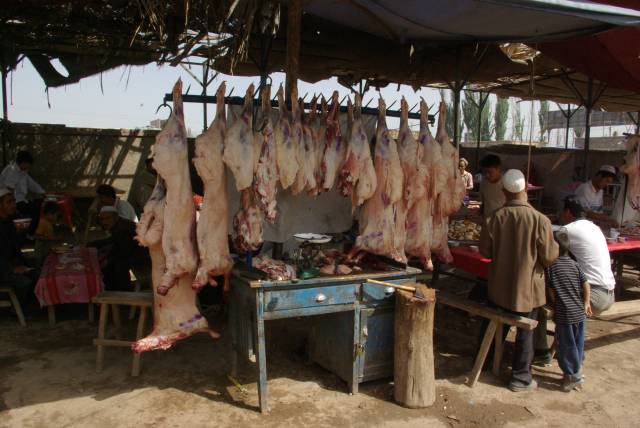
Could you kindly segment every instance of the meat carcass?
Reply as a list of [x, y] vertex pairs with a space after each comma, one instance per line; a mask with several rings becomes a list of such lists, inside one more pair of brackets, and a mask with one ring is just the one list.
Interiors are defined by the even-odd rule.
[[289, 280], [297, 278], [296, 269], [292, 266], [280, 260], [275, 260], [266, 255], [262, 254], [253, 258], [252, 267], [253, 267], [266, 273], [271, 280]]
[[[298, 169], [295, 180], [292, 186], [292, 194], [296, 195], [306, 190], [310, 175], [313, 181], [314, 177], [313, 163], [311, 157], [312, 148], [311, 131], [308, 125], [303, 121], [304, 108], [304, 104], [292, 101], [292, 120], [291, 125], [294, 145], [297, 145], [297, 155]], [[297, 96], [297, 92], [294, 88], [292, 92], [292, 100], [296, 100], [293, 95]]]
[[[199, 254], [199, 264], [194, 287], [199, 288], [207, 284], [216, 285], [214, 277], [225, 275], [225, 289], [228, 285], [228, 276], [233, 265], [229, 250], [228, 239], [228, 200], [226, 188], [226, 172], [223, 160], [224, 144], [226, 136], [226, 121], [224, 99], [224, 82], [217, 91], [217, 110], [214, 120], [208, 129], [201, 135], [196, 138], [195, 147], [194, 165], [203, 182], [204, 188], [204, 197], [197, 226], [197, 238]], [[248, 170], [253, 170], [251, 162]], [[251, 146], [251, 141], [246, 142]]]
[[404, 175], [404, 188], [403, 199], [406, 203], [407, 209], [411, 208], [416, 201], [426, 195], [426, 179], [427, 173], [426, 168], [422, 161], [423, 153], [423, 147], [416, 140], [408, 124], [408, 103], [403, 96], [401, 102], [401, 114], [398, 138], [398, 151]]
[[361, 115], [361, 99], [358, 93], [355, 97], [355, 115], [349, 99], [348, 108], [349, 127], [347, 141], [348, 140], [346, 158], [340, 172], [338, 187], [343, 196], [351, 196], [352, 200], [352, 208], [354, 209], [372, 196], [377, 185], [377, 180], [370, 149], [369, 140], [362, 124]]
[[183, 102], [181, 97], [182, 81], [178, 80], [173, 89], [173, 100], [174, 108], [170, 117], [161, 132], [157, 135], [153, 150], [153, 164], [158, 173], [165, 180], [166, 190], [165, 217], [172, 220], [165, 222], [163, 229], [162, 245], [166, 263], [166, 270], [156, 291], [162, 295], [166, 294], [177, 282], [182, 276], [194, 274], [198, 261], [195, 230], [196, 222], [196, 214], [189, 172], [187, 138], [184, 120]]
[[390, 136], [386, 124], [386, 106], [381, 97], [379, 103], [379, 115], [377, 127], [374, 163], [377, 180], [377, 185], [373, 196], [364, 203], [360, 221], [360, 235], [357, 237], [352, 256], [361, 250], [388, 257], [402, 263], [407, 262], [404, 250], [404, 237], [396, 238], [396, 210], [395, 204], [401, 201], [403, 194], [403, 174], [396, 143]]
[[252, 185], [254, 173], [254, 144], [252, 126], [253, 104], [254, 85], [250, 84], [245, 95], [244, 105], [241, 113], [226, 133], [224, 144], [223, 161], [229, 168], [234, 176], [237, 190], [240, 191], [248, 188]]
[[442, 192], [446, 188], [447, 180], [447, 170], [444, 166], [442, 160], [442, 151], [439, 144], [430, 132], [428, 124], [428, 107], [424, 99], [421, 99], [420, 106], [421, 115], [420, 124], [420, 131], [418, 141], [424, 152], [423, 161], [427, 169], [429, 178], [426, 191], [429, 199], [434, 203], [438, 194]]
[[334, 91], [332, 98], [332, 105], [326, 119], [326, 145], [322, 162], [323, 182], [323, 190], [328, 191], [333, 187], [344, 161], [346, 153], [346, 145], [341, 133], [339, 118], [339, 101], [338, 92]]
[[[420, 131], [418, 142], [418, 160], [419, 164], [418, 171], [415, 177], [415, 187], [412, 197], [414, 197], [414, 204], [408, 209], [406, 223], [406, 231], [407, 237], [405, 245], [405, 250], [408, 255], [418, 258], [426, 270], [433, 270], [431, 255], [433, 228], [433, 208], [434, 200], [433, 191], [434, 169], [441, 158], [439, 145], [432, 137], [428, 128], [428, 109], [426, 103], [422, 99], [421, 106]], [[412, 185], [407, 182], [406, 186]]]
[[322, 96], [320, 103], [320, 115], [317, 114], [317, 104], [312, 104], [315, 108], [312, 112], [311, 127], [313, 135], [316, 159], [315, 160], [315, 177], [316, 185], [308, 191], [312, 196], [316, 196], [323, 191], [324, 178], [323, 165], [323, 160], [326, 147], [327, 136], [326, 133], [326, 120], [328, 113], [328, 108], [326, 100]]
[[[133, 352], [142, 352], [161, 349], [168, 349], [178, 340], [188, 337], [197, 332], [207, 332], [214, 338], [218, 338], [219, 334], [209, 329], [207, 321], [200, 313], [196, 304], [196, 292], [191, 286], [193, 277], [190, 273], [181, 277], [178, 284], [168, 295], [164, 296], [154, 293], [154, 327], [152, 332], [146, 337], [135, 342], [132, 346]], [[149, 248], [152, 265], [152, 283], [155, 292], [158, 288], [166, 265], [161, 241], [164, 221], [165, 199], [165, 191], [164, 182], [160, 177], [149, 200], [146, 204], [140, 221], [137, 226], [137, 239], [143, 245]]]
[[284, 92], [282, 84], [277, 92], [279, 113], [279, 118], [276, 124], [274, 133], [276, 145], [276, 158], [280, 184], [284, 190], [294, 184], [298, 170], [298, 146], [295, 142], [291, 124], [284, 97]]
[[259, 129], [256, 133], [255, 139], [259, 141], [260, 151], [254, 179], [254, 189], [258, 204], [264, 214], [266, 219], [271, 223], [275, 222], [276, 214], [276, 204], [278, 173], [276, 155], [276, 145], [272, 120], [271, 119], [270, 86], [265, 86], [262, 91], [261, 113], [262, 117]]
[[262, 213], [255, 200], [254, 192], [252, 188], [241, 191], [241, 207], [234, 218], [233, 224], [234, 234], [234, 244], [237, 251], [243, 253], [258, 250], [262, 244], [263, 240], [262, 217]]

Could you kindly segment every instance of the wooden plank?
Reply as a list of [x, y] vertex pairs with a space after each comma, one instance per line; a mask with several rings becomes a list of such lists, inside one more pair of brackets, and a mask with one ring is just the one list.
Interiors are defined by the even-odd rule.
[[288, 5], [287, 34], [286, 61], [285, 67], [286, 77], [286, 86], [285, 91], [287, 100], [294, 102], [298, 100], [291, 100], [293, 90], [297, 85], [299, 70], [301, 38], [302, 4], [302, 0], [289, 0]]
[[107, 291], [101, 293], [93, 298], [91, 302], [98, 304], [102, 303], [133, 306], [140, 306], [151, 307], [153, 304], [153, 294], [150, 292], [133, 292]]
[[514, 315], [496, 309], [490, 308], [484, 305], [450, 294], [440, 292], [438, 295], [438, 302], [448, 306], [454, 307], [472, 314], [484, 317], [493, 321], [499, 322], [526, 330], [534, 330], [538, 324], [537, 320], [533, 320], [528, 318]]
[[616, 317], [622, 317], [640, 314], [640, 300], [630, 300], [628, 301], [617, 301], [608, 309], [599, 314], [594, 318], [602, 318], [604, 319]]
[[[478, 379], [487, 356], [488, 352], [493, 341], [497, 326], [498, 322], [496, 320], [492, 320], [489, 324], [486, 331], [482, 341], [480, 349], [476, 357], [475, 363], [469, 379], [468, 383], [470, 387], [474, 387]], [[437, 297], [440, 298], [441, 294]]]
[[500, 376], [500, 370], [503, 352], [504, 341], [503, 337], [503, 333], [504, 323], [497, 323], [496, 330], [494, 337], [494, 351], [492, 372], [496, 376]]
[[12, 303], [9, 301], [0, 301], [0, 307], [4, 308], [5, 307], [12, 307]]
[[[98, 340], [104, 340], [105, 336], [105, 332], [108, 319], [109, 305], [104, 303], [100, 305], [99, 327], [98, 332]], [[103, 367], [104, 353], [104, 345], [97, 344], [96, 369], [99, 372], [101, 372]]]
[[300, 317], [305, 316], [309, 316], [348, 311], [353, 311], [356, 305], [352, 304], [348, 304], [346, 305], [339, 305], [323, 306], [312, 308], [303, 308], [299, 309], [265, 312], [264, 315], [264, 320], [269, 320]]
[[131, 347], [131, 345], [135, 342], [131, 341], [112, 339], [94, 339], [93, 342], [94, 345], [103, 347], [106, 346], [127, 347]]

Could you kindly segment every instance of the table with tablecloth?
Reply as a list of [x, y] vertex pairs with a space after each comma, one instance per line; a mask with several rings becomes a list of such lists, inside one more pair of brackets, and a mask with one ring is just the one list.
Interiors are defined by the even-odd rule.
[[[491, 263], [491, 259], [484, 257], [477, 251], [472, 250], [469, 246], [460, 246], [451, 248], [451, 253], [453, 257], [453, 261], [450, 265], [473, 275], [481, 279], [487, 280], [489, 274], [489, 267]], [[618, 253], [629, 251], [640, 250], [640, 240], [628, 240], [624, 242], [618, 242], [608, 243], [608, 248], [612, 256]]]
[[55, 322], [53, 310], [53, 305], [72, 303], [90, 303], [92, 298], [102, 291], [104, 286], [96, 248], [76, 248], [63, 254], [54, 253], [50, 254], [45, 261], [35, 289], [35, 293], [41, 305], [49, 307], [50, 321]]

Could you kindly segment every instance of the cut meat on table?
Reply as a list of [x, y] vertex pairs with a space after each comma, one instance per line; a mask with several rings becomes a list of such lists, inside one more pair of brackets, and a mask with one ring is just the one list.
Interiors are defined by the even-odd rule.
[[234, 243], [236, 250], [240, 253], [244, 253], [258, 250], [262, 244], [263, 240], [262, 217], [262, 213], [257, 205], [254, 195], [254, 191], [250, 188], [242, 191], [241, 196], [242, 202], [241, 207], [235, 216], [233, 221], [234, 235]]
[[341, 169], [338, 186], [342, 196], [352, 196], [352, 207], [354, 209], [372, 196], [375, 191], [377, 181], [369, 144], [369, 140], [364, 130], [361, 118], [361, 97], [356, 93], [355, 100], [355, 114], [349, 99], [348, 108], [348, 117], [349, 123], [347, 151], [345, 161]]
[[254, 189], [258, 204], [264, 214], [266, 219], [272, 224], [276, 218], [276, 204], [278, 173], [277, 168], [275, 139], [271, 117], [270, 90], [270, 86], [265, 86], [262, 91], [261, 113], [262, 117], [260, 125], [254, 139], [259, 141], [260, 151], [254, 181]]
[[[225, 276], [225, 289], [229, 285], [228, 277], [233, 265], [229, 250], [227, 221], [228, 215], [228, 200], [226, 188], [226, 171], [223, 160], [224, 143], [226, 136], [226, 121], [224, 99], [225, 86], [223, 82], [218, 90], [217, 95], [217, 110], [214, 120], [208, 129], [201, 135], [196, 138], [195, 147], [195, 154], [193, 162], [204, 184], [204, 197], [197, 226], [197, 239], [199, 254], [199, 264], [194, 286], [200, 288], [207, 284], [216, 285], [214, 276]], [[248, 170], [253, 170], [251, 162]], [[246, 141], [250, 146], [252, 141]]]
[[253, 258], [252, 267], [253, 267], [266, 273], [269, 278], [273, 280], [289, 280], [297, 278], [295, 267], [292, 266], [282, 261], [273, 259], [266, 255], [260, 255]]
[[276, 159], [280, 183], [283, 189], [289, 188], [295, 181], [298, 169], [298, 146], [295, 142], [293, 136], [292, 128], [284, 97], [284, 92], [282, 84], [277, 92], [279, 113], [279, 118], [275, 126]]
[[404, 250], [404, 237], [395, 238], [396, 228], [396, 203], [400, 202], [403, 195], [403, 174], [396, 143], [390, 136], [386, 124], [386, 106], [381, 97], [379, 103], [379, 115], [377, 127], [374, 163], [377, 179], [377, 185], [373, 196], [364, 203], [360, 221], [360, 234], [357, 238], [352, 256], [361, 250], [388, 257], [402, 263], [407, 262]]
[[407, 213], [406, 226], [407, 239], [405, 245], [405, 250], [408, 255], [418, 258], [425, 269], [431, 271], [433, 267], [431, 256], [431, 252], [433, 228], [433, 196], [431, 192], [434, 172], [433, 158], [440, 154], [440, 150], [430, 132], [428, 126], [428, 109], [426, 103], [422, 99], [421, 104], [420, 133], [418, 140], [418, 157], [419, 167], [413, 184], [406, 183], [406, 186], [415, 186], [415, 191], [412, 195], [416, 200]]
[[[246, 92], [243, 109], [238, 117], [226, 133], [224, 144], [224, 148], [223, 161], [229, 168], [234, 175], [236, 187], [238, 191], [248, 188], [252, 185], [254, 173], [254, 155], [254, 146], [252, 126], [253, 104], [254, 85], [250, 84]], [[224, 109], [224, 102], [221, 107]]]
[[165, 294], [174, 286], [181, 277], [195, 273], [198, 261], [195, 231], [196, 224], [195, 215], [195, 208], [189, 172], [187, 138], [184, 122], [184, 116], [183, 105], [181, 95], [182, 83], [179, 79], [173, 89], [173, 103], [174, 107], [171, 115], [161, 132], [157, 135], [153, 150], [153, 164], [158, 173], [165, 180], [166, 190], [165, 217], [171, 221], [165, 222], [163, 229], [162, 244], [164, 255], [166, 259], [166, 269], [159, 286], [156, 291], [161, 294]]
[[323, 185], [323, 190], [327, 191], [332, 189], [339, 173], [345, 158], [346, 152], [346, 144], [342, 137], [339, 120], [339, 103], [338, 92], [334, 91], [332, 98], [332, 105], [326, 119], [326, 144], [322, 164], [322, 171], [324, 176]]
[[142, 352], [169, 348], [177, 341], [198, 332], [208, 332], [214, 338], [220, 337], [217, 333], [210, 331], [206, 320], [200, 313], [196, 304], [196, 291], [190, 286], [194, 276], [190, 274], [184, 275], [178, 280], [179, 284], [166, 296], [158, 295], [157, 291], [166, 265], [161, 242], [164, 221], [165, 199], [165, 190], [163, 181], [160, 177], [149, 200], [146, 204], [140, 221], [137, 226], [137, 239], [143, 245], [149, 248], [152, 265], [152, 281], [154, 292], [153, 331], [147, 336], [131, 345], [134, 352]]

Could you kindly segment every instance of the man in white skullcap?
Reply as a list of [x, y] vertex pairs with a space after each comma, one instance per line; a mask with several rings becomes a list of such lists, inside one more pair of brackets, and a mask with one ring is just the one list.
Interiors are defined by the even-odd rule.
[[[502, 177], [503, 189], [506, 201], [503, 207], [497, 209], [487, 220], [481, 234], [480, 251], [484, 256], [492, 260], [488, 283], [488, 295], [490, 305], [518, 315], [537, 320], [538, 309], [546, 303], [545, 290], [544, 268], [550, 266], [558, 256], [559, 248], [553, 237], [551, 224], [548, 218], [536, 210], [527, 202], [526, 181], [522, 171], [512, 169], [505, 172]], [[515, 392], [535, 389], [537, 385], [531, 374], [531, 365], [534, 355], [534, 332], [518, 329], [516, 339], [512, 365], [512, 373], [509, 389]]]

